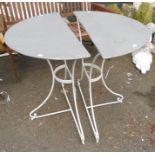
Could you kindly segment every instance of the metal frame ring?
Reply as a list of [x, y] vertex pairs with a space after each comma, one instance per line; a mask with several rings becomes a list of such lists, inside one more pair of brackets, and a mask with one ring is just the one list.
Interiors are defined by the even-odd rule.
[[56, 75], [60, 70], [65, 69], [66, 69], [66, 65], [64, 63], [63, 65], [56, 67], [53, 73], [55, 73], [53, 75], [56, 81], [64, 84], [71, 84], [72, 82], [72, 80], [69, 80], [60, 78]]
[[87, 78], [92, 82], [96, 82], [100, 80], [102, 77], [101, 72], [101, 68], [98, 66], [94, 64], [88, 63], [84, 63], [84, 67], [91, 67], [99, 71], [100, 73], [100, 75], [94, 78], [89, 79], [91, 78], [90, 77], [87, 73], [86, 68], [85, 70]]

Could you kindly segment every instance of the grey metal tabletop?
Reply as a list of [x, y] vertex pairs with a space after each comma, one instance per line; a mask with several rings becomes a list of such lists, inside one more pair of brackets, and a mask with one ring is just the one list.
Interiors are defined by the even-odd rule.
[[134, 51], [140, 48], [146, 43], [150, 40], [152, 33], [150, 30], [148, 30], [146, 26], [139, 22], [133, 19], [120, 15], [112, 13], [99, 12], [95, 11], [87, 11], [89, 12], [83, 11], [75, 11], [74, 13], [79, 21], [84, 27], [88, 33], [90, 37], [96, 46], [98, 50], [101, 54], [103, 58], [110, 58], [124, 55]]
[[4, 38], [7, 45], [12, 49], [24, 55], [32, 57], [46, 59], [63, 60], [78, 59], [90, 57], [90, 55], [86, 49], [85, 48], [79, 41], [74, 34], [67, 25], [61, 16], [57, 13], [51, 13], [53, 14], [48, 14], [41, 16], [34, 17], [30, 19], [22, 21], [16, 24], [9, 29], [6, 33]]

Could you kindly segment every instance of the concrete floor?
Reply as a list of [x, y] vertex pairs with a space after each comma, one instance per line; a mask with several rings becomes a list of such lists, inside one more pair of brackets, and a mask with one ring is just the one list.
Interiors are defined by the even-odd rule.
[[[99, 144], [96, 143], [85, 112], [79, 92], [77, 91], [79, 109], [86, 139], [86, 144], [82, 145], [70, 113], [66, 113], [54, 116], [34, 120], [30, 120], [29, 112], [41, 102], [47, 94], [51, 83], [51, 76], [46, 61], [31, 58], [23, 56], [15, 56], [15, 57], [22, 82], [16, 82], [11, 71], [8, 61], [8, 57], [0, 58], [0, 77], [4, 79], [4, 81], [0, 83], [0, 89], [8, 92], [11, 98], [12, 104], [4, 104], [4, 102], [1, 98], [0, 105], [0, 151], [155, 151], [155, 74], [154, 70], [155, 66], [155, 60], [152, 65], [151, 71], [144, 75], [140, 74], [135, 68], [131, 61], [131, 55], [127, 55], [125, 56], [109, 60], [106, 64], [106, 68], [113, 66], [108, 77], [107, 82], [112, 89], [123, 94], [125, 98], [123, 104], [107, 106], [95, 109], [96, 118], [101, 138]], [[53, 95], [48, 102], [49, 104], [42, 109], [40, 113], [66, 108], [67, 106], [62, 90], [59, 84], [57, 82]], [[110, 101], [115, 98], [102, 87], [101, 82], [98, 82], [93, 86], [95, 103], [99, 103], [102, 101]], [[88, 84], [85, 79], [82, 84], [84, 89], [85, 94], [88, 94]], [[87, 46], [88, 50], [94, 55], [96, 51], [93, 46]], [[56, 66], [62, 62], [52, 61], [52, 65]], [[98, 59], [97, 64], [101, 64], [101, 59]], [[68, 85], [68, 94], [71, 96], [69, 92], [70, 88]], [[77, 76], [80, 75], [78, 71]], [[68, 64], [71, 65], [72, 61]]]

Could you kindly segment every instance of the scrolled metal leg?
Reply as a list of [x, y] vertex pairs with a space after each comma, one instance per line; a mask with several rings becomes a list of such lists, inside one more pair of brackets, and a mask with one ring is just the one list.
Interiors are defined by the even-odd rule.
[[48, 65], [49, 65], [52, 76], [52, 84], [49, 92], [47, 96], [39, 106], [38, 106], [29, 113], [29, 115], [31, 119], [32, 120], [36, 118], [43, 117], [47, 116], [46, 115], [46, 114], [41, 116], [37, 116], [36, 110], [37, 112], [45, 103], [46, 105], [46, 103], [50, 97], [53, 91], [55, 82], [53, 71], [53, 68], [51, 63], [50, 60], [47, 60]]
[[95, 62], [100, 55], [99, 52], [94, 58], [92, 62], [92, 64], [90, 70], [90, 74], [88, 82], [89, 80], [89, 93], [90, 105], [91, 109], [90, 107], [91, 111], [91, 114], [92, 116], [90, 120], [90, 115], [89, 117], [90, 121], [92, 121], [93, 126], [92, 126], [96, 140], [97, 144], [99, 141], [99, 135], [98, 128], [96, 122], [94, 111], [93, 105], [94, 103], [93, 104], [92, 90], [92, 83], [91, 79], [92, 81], [93, 68], [93, 64], [95, 64]]
[[64, 79], [68, 78], [67, 77], [67, 67], [66, 69], [67, 64], [66, 59], [64, 62], [65, 66], [65, 70]]
[[[112, 94], [116, 96], [117, 96], [117, 100], [115, 101], [114, 101], [103, 103], [93, 105], [94, 109], [96, 107], [101, 107], [102, 106], [115, 104], [119, 103], [123, 103], [124, 96], [121, 94], [115, 92], [110, 88], [108, 86], [105, 81], [104, 72], [105, 58], [102, 62], [101, 69], [101, 76], [102, 82], [104, 86], [106, 89], [107, 90]], [[89, 106], [87, 108], [89, 109], [93, 107]]]
[[84, 64], [83, 66], [84, 62], [84, 59], [81, 60], [82, 67], [81, 68], [81, 72], [80, 79], [78, 79], [78, 81], [82, 81], [84, 74]]
[[[102, 81], [106, 89], [112, 94], [116, 96], [118, 96], [117, 99], [116, 103], [122, 103], [124, 98], [123, 95], [120, 94], [115, 92], [107, 86], [106, 81], [105, 83], [104, 70], [105, 60], [106, 62], [105, 58], [102, 62], [101, 71], [102, 77]], [[109, 104], [111, 103], [110, 101]], [[107, 104], [108, 104], [108, 103], [107, 102]]]
[[[70, 80], [62, 80], [57, 77], [54, 78], [58, 79], [56, 80], [62, 83], [62, 88], [67, 102], [72, 116], [74, 121], [82, 143], [83, 145], [85, 142], [85, 138], [83, 130], [81, 123], [79, 114], [78, 109], [76, 95], [75, 80], [74, 82], [75, 78], [75, 69], [76, 63], [77, 61], [75, 60], [72, 67], [72, 71], [70, 71], [67, 65], [67, 63], [66, 63], [55, 70], [55, 75], [57, 72], [57, 71], [61, 69], [62, 68], [63, 68], [67, 71], [69, 76], [70, 76]], [[72, 91], [73, 95], [74, 103], [75, 112], [74, 113], [73, 108], [70, 101], [70, 100], [68, 96], [65, 88], [64, 83], [68, 84], [72, 84]]]
[[[93, 69], [93, 68], [98, 69], [98, 67], [94, 64], [97, 59], [100, 55], [101, 54], [97, 54], [94, 58], [91, 64], [87, 63], [84, 63], [84, 61], [81, 62], [83, 63], [82, 66], [84, 71], [88, 79], [89, 85], [89, 95], [91, 114], [86, 103], [86, 101], [80, 85], [80, 81], [81, 81], [83, 77], [81, 76], [82, 77], [78, 82], [78, 86], [80, 93], [82, 97], [83, 102], [88, 116], [90, 123], [92, 129], [97, 143], [99, 142], [99, 134], [96, 122], [94, 111], [93, 104], [92, 89], [92, 83], [97, 81], [102, 77], [100, 76], [96, 78], [92, 79]], [[86, 68], [84, 67], [89, 66], [90, 68], [90, 72], [88, 75]]]
[[73, 64], [72, 71], [72, 86], [73, 96], [75, 109], [77, 121], [76, 125], [80, 136], [81, 138], [81, 140], [84, 145], [85, 141], [85, 138], [83, 130], [81, 123], [79, 114], [78, 110], [77, 101], [76, 92], [75, 83], [74, 79], [75, 81], [75, 66], [77, 62], [76, 59]]

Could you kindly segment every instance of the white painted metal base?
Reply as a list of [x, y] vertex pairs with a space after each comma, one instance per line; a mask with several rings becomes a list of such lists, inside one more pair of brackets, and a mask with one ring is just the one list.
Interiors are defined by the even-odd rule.
[[[105, 105], [109, 105], [118, 103], [122, 103], [124, 98], [123, 95], [116, 93], [108, 87], [105, 81], [104, 72], [103, 73], [104, 69], [105, 59], [103, 60], [101, 68], [95, 64], [95, 62], [100, 55], [101, 54], [97, 54], [94, 58], [91, 64], [85, 63], [83, 59], [82, 62], [82, 68], [81, 79], [78, 80], [78, 86], [80, 93], [81, 94], [85, 109], [87, 113], [90, 123], [91, 126], [97, 143], [99, 142], [99, 135], [98, 128], [96, 122], [94, 111], [95, 106], [96, 107], [100, 107]], [[99, 81], [101, 79], [104, 86], [109, 92], [117, 97], [117, 99], [115, 101], [103, 103], [97, 104], [94, 105], [93, 99], [92, 84], [95, 82]], [[88, 80], [89, 86], [89, 99], [90, 105], [87, 104], [80, 83], [83, 78], [83, 74], [85, 74]], [[93, 69], [97, 69], [100, 73], [98, 77], [92, 78], [93, 70]], [[85, 68], [89, 66], [90, 68], [89, 73]]]
[[[49, 66], [52, 74], [52, 81], [53, 81], [49, 92], [47, 96], [41, 104], [31, 111], [29, 115], [32, 121], [33, 120], [39, 118], [50, 116], [67, 112], [71, 112], [71, 114], [75, 123], [77, 129], [83, 145], [85, 142], [85, 138], [83, 130], [80, 119], [78, 109], [76, 97], [76, 91], [74, 77], [75, 71], [76, 59], [74, 62], [72, 67], [72, 71], [70, 71], [67, 65], [67, 62], [65, 61], [64, 65], [59, 66], [55, 68], [55, 70], [54, 71], [51, 63], [50, 60], [47, 60]], [[70, 108], [66, 109], [63, 110], [50, 113], [43, 114], [41, 115], [37, 115], [37, 111], [46, 104], [48, 100], [51, 96], [54, 88], [55, 82], [55, 80], [60, 83], [61, 83], [64, 94], [69, 107]], [[65, 84], [72, 84], [72, 90], [74, 102], [74, 106], [75, 112], [74, 111], [68, 96], [66, 91], [64, 87], [65, 87]], [[64, 79], [61, 79], [58, 77], [56, 75], [58, 71], [63, 70], [61, 69], [65, 69], [65, 72]], [[66, 79], [67, 75], [69, 75], [70, 79]]]

